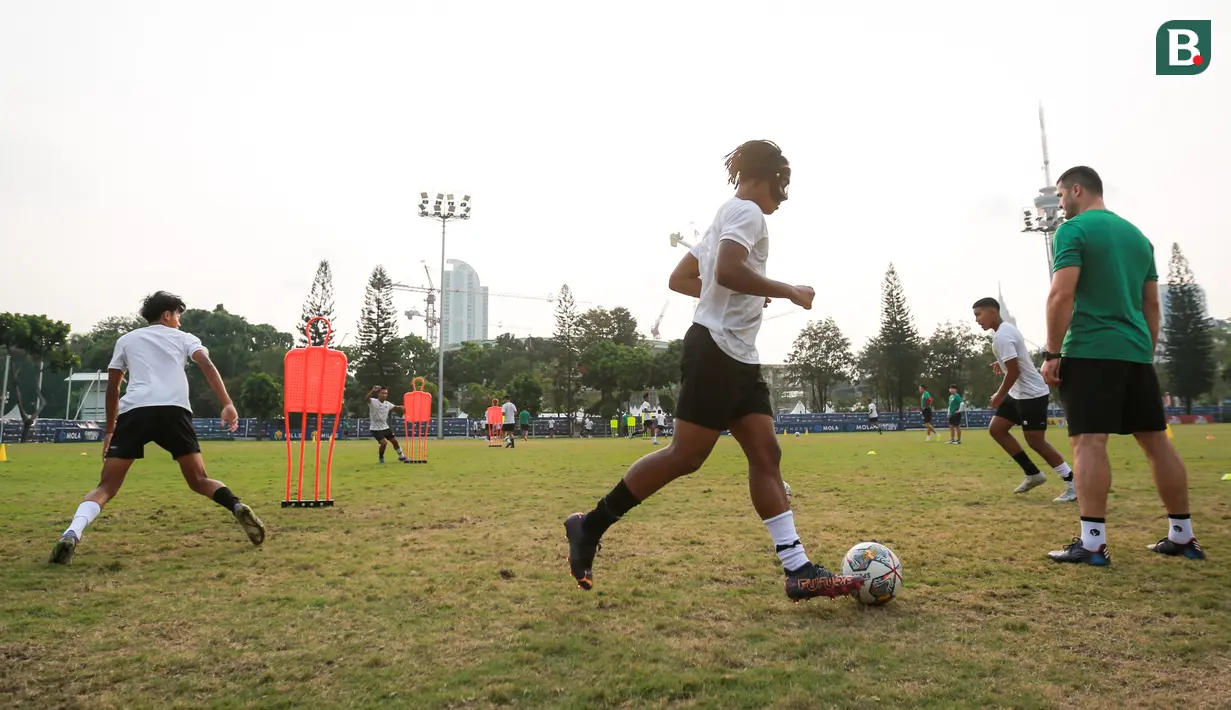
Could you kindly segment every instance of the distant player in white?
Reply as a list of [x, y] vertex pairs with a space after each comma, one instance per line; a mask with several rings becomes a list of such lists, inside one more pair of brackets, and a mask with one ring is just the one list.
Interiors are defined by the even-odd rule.
[[[126, 333], [117, 340], [109, 367], [109, 378], [106, 395], [106, 425], [103, 446], [104, 462], [99, 485], [80, 504], [67, 530], [60, 536], [49, 558], [50, 563], [70, 564], [85, 527], [99, 515], [102, 508], [118, 493], [134, 460], [144, 458], [144, 445], [153, 442], [168, 452], [179, 465], [190, 490], [212, 499], [236, 518], [254, 546], [263, 543], [266, 529], [256, 515], [220, 481], [208, 478], [193, 424], [185, 366], [188, 361], [198, 364], [215, 395], [223, 403], [221, 419], [231, 433], [238, 428], [238, 416], [220, 375], [198, 337], [180, 330], [180, 316], [187, 307], [179, 297], [161, 290], [146, 298], [140, 313], [150, 326]], [[128, 375], [128, 388], [121, 399], [120, 388], [126, 371]]]
[[404, 455], [389, 421], [390, 412], [403, 409], [403, 407], [388, 401], [388, 388], [378, 385], [368, 392], [370, 425], [370, 433], [379, 443], [379, 460], [381, 464], [385, 463], [384, 456], [387, 444], [391, 444], [397, 453], [398, 460], [404, 463], [409, 463], [409, 459]]
[[657, 408], [654, 414], [654, 421], [655, 425], [653, 445], [658, 445], [658, 435], [663, 432], [665, 428], [666, 418], [665, 412], [660, 408]]
[[1014, 492], [1023, 493], [1043, 484], [1047, 478], [1023, 450], [1011, 432], [1013, 425], [1021, 426], [1028, 444], [1066, 483], [1066, 490], [1054, 502], [1076, 501], [1072, 470], [1058, 451], [1048, 443], [1045, 437], [1048, 420], [1049, 389], [1030, 357], [1024, 337], [1016, 326], [1002, 320], [998, 300], [984, 297], [973, 305], [974, 317], [983, 330], [994, 330], [993, 348], [997, 361], [993, 367], [995, 372], [1004, 376], [1001, 386], [992, 397], [991, 405], [996, 410], [989, 427], [989, 434], [1022, 468], [1026, 477]]
[[879, 426], [879, 414], [875, 402], [869, 398], [868, 405], [868, 423], [869, 429], [875, 429], [879, 435], [883, 433]]
[[505, 448], [515, 448], [515, 431], [516, 419], [518, 412], [517, 406], [509, 399], [502, 405], [503, 421], [503, 433], [506, 439], [506, 444]]
[[657, 437], [655, 429], [656, 425], [656, 420], [654, 414], [655, 408], [649, 403], [649, 392], [643, 394], [643, 401], [638, 407], [637, 411], [643, 427], [644, 432], [650, 434], [653, 438], [654, 445], [657, 445]]

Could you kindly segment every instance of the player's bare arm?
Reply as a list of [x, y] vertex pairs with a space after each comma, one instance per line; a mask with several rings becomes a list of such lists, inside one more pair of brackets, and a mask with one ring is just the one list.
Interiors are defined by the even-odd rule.
[[1144, 284], [1142, 298], [1142, 310], [1152, 341], [1153, 347], [1157, 350], [1159, 339], [1161, 319], [1161, 312], [1158, 285], [1157, 281], [1148, 281]]
[[[1046, 344], [1048, 353], [1060, 353], [1063, 341], [1071, 323], [1076, 290], [1081, 270], [1078, 265], [1059, 269], [1053, 275], [1046, 308], [1047, 338]], [[1053, 359], [1044, 362], [1042, 372], [1045, 382], [1050, 385], [1059, 385], [1059, 360]]]
[[993, 407], [998, 407], [1010, 391], [1019, 378], [1021, 373], [1020, 364], [1016, 359], [1010, 359], [1005, 363], [1004, 370], [1004, 376], [1001, 384], [998, 390], [992, 397], [992, 403]]
[[669, 287], [672, 291], [696, 298], [700, 298], [702, 287], [699, 270], [700, 266], [697, 257], [689, 251], [680, 261], [670, 275]]
[[720, 241], [715, 272], [715, 279], [719, 285], [738, 293], [769, 298], [786, 298], [806, 309], [811, 309], [814, 292], [809, 286], [793, 286], [764, 277], [747, 265], [748, 250], [737, 242], [728, 239]]
[[105, 430], [103, 445], [103, 456], [105, 460], [109, 445], [116, 426], [120, 396], [120, 390], [125, 371], [113, 368], [108, 370], [108, 383], [105, 398], [105, 411], [106, 415]]
[[225, 384], [218, 370], [203, 348], [193, 353], [192, 359], [202, 371], [211, 389], [222, 404], [221, 420], [232, 432], [238, 428], [238, 415], [233, 403], [226, 389]]

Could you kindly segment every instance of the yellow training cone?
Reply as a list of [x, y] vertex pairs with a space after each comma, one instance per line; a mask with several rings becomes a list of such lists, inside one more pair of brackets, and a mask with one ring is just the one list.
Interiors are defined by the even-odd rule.
[[868, 455], [876, 455], [876, 452], [874, 451], [870, 451], [869, 450]]
[[1166, 434], [1167, 438], [1171, 439], [1174, 438], [1173, 432], [1170, 423], [1167, 423]]
[[0, 462], [8, 462], [7, 456], [7, 452], [6, 447], [3, 443], [0, 443]]
[[1231, 473], [1228, 473], [1223, 476], [1221, 480], [1226, 481], [1231, 481]]

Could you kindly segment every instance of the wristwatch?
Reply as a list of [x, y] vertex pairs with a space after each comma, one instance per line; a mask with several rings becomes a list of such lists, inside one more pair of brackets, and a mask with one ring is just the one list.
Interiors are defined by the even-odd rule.
[[1059, 359], [1063, 356], [1059, 353], [1053, 353], [1044, 351], [1043, 356], [1045, 361]]

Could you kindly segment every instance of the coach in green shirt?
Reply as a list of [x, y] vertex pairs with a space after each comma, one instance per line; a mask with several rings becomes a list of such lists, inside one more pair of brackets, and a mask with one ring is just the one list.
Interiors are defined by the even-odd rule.
[[1158, 492], [1168, 511], [1170, 522], [1168, 535], [1148, 549], [1163, 555], [1202, 559], [1206, 556], [1193, 536], [1189, 511], [1187, 475], [1183, 461], [1165, 435], [1166, 421], [1153, 359], [1160, 323], [1159, 296], [1153, 246], [1136, 226], [1105, 208], [1102, 180], [1093, 169], [1082, 166], [1067, 170], [1057, 182], [1057, 192], [1068, 219], [1055, 233], [1053, 277], [1047, 304], [1047, 348], [1042, 373], [1047, 384], [1059, 387], [1073, 448], [1076, 486], [1081, 516], [1081, 536], [1064, 549], [1048, 553], [1053, 561], [1107, 566], [1111, 560], [1106, 541], [1105, 518], [1111, 473], [1106, 447], [1109, 434], [1134, 435], [1149, 460]]

